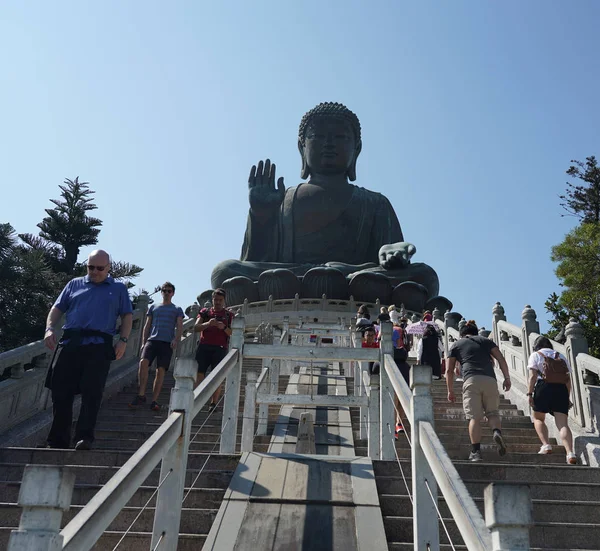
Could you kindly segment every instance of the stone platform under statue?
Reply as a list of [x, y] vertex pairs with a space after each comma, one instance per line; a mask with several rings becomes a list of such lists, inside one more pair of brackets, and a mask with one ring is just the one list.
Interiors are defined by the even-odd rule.
[[417, 311], [437, 308], [443, 312], [452, 308], [449, 300], [439, 295], [439, 279], [434, 269], [423, 263], [412, 263], [411, 258], [417, 252], [414, 244], [405, 241], [396, 213], [386, 196], [349, 183], [356, 180], [356, 162], [362, 148], [360, 123], [355, 114], [339, 103], [322, 103], [304, 115], [299, 128], [298, 145], [302, 160], [301, 176], [306, 182], [286, 190], [282, 177], [276, 181], [276, 166], [268, 160], [252, 167], [248, 181], [250, 209], [240, 260], [224, 260], [213, 269], [211, 280], [212, 288], [223, 287], [227, 292], [227, 304], [232, 305], [263, 300], [293, 298], [297, 294], [303, 298], [318, 298], [324, 295], [332, 299], [348, 299], [352, 296], [356, 302], [375, 302], [378, 298], [381, 304], [404, 304], [408, 310]]

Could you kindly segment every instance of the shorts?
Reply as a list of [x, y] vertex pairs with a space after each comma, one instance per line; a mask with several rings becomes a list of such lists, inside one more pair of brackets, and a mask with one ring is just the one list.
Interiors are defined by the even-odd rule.
[[496, 379], [485, 375], [473, 375], [464, 382], [463, 389], [463, 408], [467, 419], [482, 420], [484, 417], [499, 416], [500, 397]]
[[170, 365], [173, 352], [170, 342], [154, 340], [148, 340], [144, 346], [142, 353], [141, 359], [149, 361], [150, 366], [156, 358], [157, 367], [162, 368], [168, 371]]
[[224, 359], [228, 352], [227, 348], [214, 345], [204, 344], [199, 344], [196, 354], [196, 360], [198, 363], [198, 373], [206, 374], [210, 367], [213, 369]]
[[557, 412], [568, 415], [569, 407], [569, 393], [566, 385], [559, 383], [547, 383], [544, 381], [538, 380], [533, 393], [533, 410], [536, 412], [553, 414]]

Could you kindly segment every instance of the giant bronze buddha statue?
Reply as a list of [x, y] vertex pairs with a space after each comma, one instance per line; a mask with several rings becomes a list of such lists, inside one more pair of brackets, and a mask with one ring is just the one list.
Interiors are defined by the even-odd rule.
[[301, 178], [307, 181], [295, 187], [285, 189], [283, 178], [276, 179], [276, 166], [268, 160], [252, 167], [249, 178], [249, 212], [241, 259], [223, 261], [213, 269], [211, 281], [213, 288], [224, 287], [229, 290], [228, 304], [234, 304], [244, 297], [251, 301], [269, 298], [293, 298], [296, 292], [302, 297], [319, 298], [325, 293], [329, 298], [347, 299], [351, 294], [358, 301], [404, 304], [407, 309], [418, 310], [438, 306], [442, 311], [452, 307], [448, 300], [438, 296], [439, 282], [436, 272], [426, 264], [410, 262], [417, 248], [405, 240], [397, 217], [391, 204], [385, 196], [349, 183], [356, 180], [356, 163], [362, 148], [361, 129], [357, 116], [340, 103], [321, 103], [303, 116], [299, 129], [298, 146], [302, 160]]

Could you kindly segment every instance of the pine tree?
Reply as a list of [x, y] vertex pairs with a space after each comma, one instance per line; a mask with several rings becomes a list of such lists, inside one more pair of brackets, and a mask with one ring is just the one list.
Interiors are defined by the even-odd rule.
[[19, 234], [20, 238], [33, 249], [42, 252], [54, 268], [67, 274], [72, 274], [76, 265], [81, 246], [96, 245], [102, 221], [86, 214], [97, 209], [92, 197], [95, 192], [89, 188], [89, 182], [80, 182], [77, 176], [75, 180], [65, 179], [64, 184], [60, 186], [62, 199], [50, 199], [56, 207], [46, 210], [47, 216], [37, 225], [40, 230], [39, 237], [31, 234]]
[[594, 155], [586, 158], [586, 163], [574, 160], [570, 161], [574, 164], [565, 172], [570, 176], [578, 179], [585, 183], [585, 185], [577, 185], [567, 182], [567, 188], [566, 195], [559, 196], [564, 202], [560, 204], [567, 212], [570, 215], [578, 217], [584, 223], [600, 223], [600, 168]]

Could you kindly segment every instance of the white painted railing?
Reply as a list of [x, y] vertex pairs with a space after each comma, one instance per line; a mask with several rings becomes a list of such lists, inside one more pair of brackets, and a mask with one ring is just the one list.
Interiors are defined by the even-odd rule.
[[[439, 487], [460, 533], [468, 549], [480, 551], [529, 549], [529, 528], [532, 523], [531, 510], [531, 500], [528, 486], [515, 484], [510, 489], [517, 502], [524, 504], [513, 511], [506, 511], [506, 503], [498, 495], [504, 496], [503, 489], [494, 483], [486, 488], [485, 498], [486, 522], [483, 518], [437, 435], [434, 428], [433, 398], [430, 391], [432, 376], [431, 367], [424, 365], [413, 366], [410, 373], [412, 393], [389, 352], [392, 339], [391, 324], [383, 324], [381, 347], [382, 359], [381, 394], [383, 398], [388, 383], [410, 421], [411, 433], [411, 456], [413, 516], [413, 534], [415, 550], [428, 549], [440, 549], [439, 524], [432, 520], [439, 516], [437, 493]], [[394, 459], [385, 451], [387, 447], [382, 444], [381, 459]], [[445, 325], [445, 335], [453, 334], [456, 330]], [[500, 507], [504, 508], [503, 515], [498, 515]], [[389, 428], [380, 435], [386, 432], [391, 436], [392, 432]], [[388, 416], [388, 428], [391, 420]]]
[[[594, 454], [585, 453], [586, 446], [599, 446], [600, 440], [594, 443], [592, 439], [598, 437], [598, 429], [588, 387], [584, 382], [585, 369], [600, 374], [600, 360], [588, 355], [588, 346], [580, 324], [571, 319], [565, 330], [566, 342], [562, 344], [551, 340], [553, 348], [567, 358], [573, 371], [572, 378], [573, 391], [572, 396], [573, 407], [569, 411], [570, 424], [573, 431], [576, 451], [584, 463], [594, 459]], [[490, 336], [496, 343], [506, 359], [513, 384], [508, 396], [521, 410], [530, 411], [529, 401], [526, 395], [528, 390], [529, 371], [527, 367], [535, 339], [541, 335], [536, 313], [530, 306], [526, 306], [522, 313], [522, 323], [520, 327], [507, 322], [504, 309], [499, 302], [493, 307], [493, 330]], [[558, 436], [554, 426], [551, 424], [547, 425], [552, 436]]]
[[[189, 353], [195, 345], [195, 335], [189, 332], [179, 348], [189, 354], [179, 358], [175, 368], [176, 385], [172, 392], [169, 418], [66, 527], [59, 533], [60, 516], [71, 493], [68, 469], [57, 467], [62, 475], [55, 477], [62, 493], [69, 496], [54, 503], [26, 496], [20, 502], [31, 512], [52, 510], [52, 521], [45, 526], [55, 541], [63, 540], [58, 547], [43, 546], [36, 538], [40, 528], [22, 521], [20, 529], [11, 535], [9, 551], [20, 549], [23, 542], [36, 541], [29, 549], [46, 550], [63, 548], [84, 551], [91, 548], [157, 464], [161, 464], [151, 549], [174, 551], [177, 546], [192, 420], [224, 380], [225, 390], [219, 453], [235, 453], [243, 358], [264, 358], [261, 376], [251, 368], [246, 370], [247, 381], [242, 430], [242, 451], [252, 451], [257, 405], [259, 410], [259, 428], [266, 429], [267, 416], [260, 409], [267, 404], [320, 405], [343, 407], [359, 406], [366, 411], [369, 456], [389, 461], [395, 457], [393, 395], [397, 395], [410, 420], [412, 432], [412, 466], [415, 549], [439, 548], [438, 523], [432, 521], [437, 515], [437, 484], [451, 506], [458, 527], [466, 542], [490, 542], [490, 532], [481, 528], [483, 521], [433, 429], [433, 404], [430, 390], [431, 370], [427, 365], [411, 369], [412, 394], [394, 362], [391, 323], [383, 324], [381, 349], [351, 347], [353, 322], [345, 335], [340, 331], [333, 346], [309, 346], [305, 335], [295, 335], [302, 346], [289, 346], [287, 339], [281, 344], [244, 344], [245, 319], [239, 316], [233, 319], [230, 352], [194, 392], [193, 387], [197, 366]], [[354, 362], [359, 367], [356, 371], [360, 392], [354, 396], [320, 395], [278, 395], [277, 388], [280, 360], [336, 362]], [[379, 359], [381, 376], [369, 376], [360, 366]], [[487, 523], [492, 532], [505, 533], [506, 528], [494, 520]], [[490, 500], [493, 489], [486, 493], [486, 509], [494, 510]], [[523, 524], [523, 519], [510, 519], [512, 528]], [[33, 485], [24, 480], [24, 488]]]

